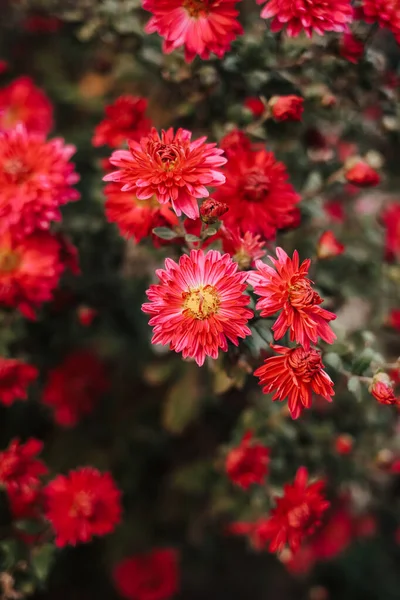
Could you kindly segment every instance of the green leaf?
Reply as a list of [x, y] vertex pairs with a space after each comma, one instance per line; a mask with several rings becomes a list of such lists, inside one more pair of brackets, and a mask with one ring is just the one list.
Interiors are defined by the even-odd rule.
[[340, 357], [337, 353], [333, 352], [329, 352], [325, 354], [324, 355], [323, 360], [326, 365], [331, 367], [338, 371], [341, 369], [342, 365], [342, 361]]
[[202, 240], [199, 237], [192, 234], [186, 234], [185, 237], [185, 241], [190, 242], [198, 242]]
[[162, 418], [163, 425], [171, 434], [180, 434], [190, 423], [196, 419], [200, 411], [200, 398], [197, 372], [193, 369], [191, 364], [186, 372], [169, 391], [164, 408]]
[[347, 383], [347, 387], [350, 392], [354, 394], [358, 401], [361, 401], [362, 397], [362, 386], [360, 381], [358, 377], [354, 376], [355, 377], [350, 377]]
[[35, 520], [22, 519], [22, 520], [15, 521], [14, 526], [19, 530], [27, 534], [31, 535], [35, 535], [43, 531], [44, 526], [42, 522]]
[[153, 234], [160, 238], [165, 240], [169, 240], [174, 239], [178, 237], [178, 234], [172, 230], [166, 227], [157, 227], [152, 230]]
[[209, 227], [206, 231], [205, 229], [204, 236], [206, 237], [210, 237], [214, 235], [218, 232], [218, 229], [215, 227]]
[[32, 569], [34, 573], [38, 580], [42, 582], [46, 581], [49, 573], [54, 561], [56, 547], [52, 544], [48, 543], [36, 549], [32, 557], [31, 562]]
[[0, 542], [1, 566], [4, 571], [8, 570], [12, 568], [19, 559], [19, 545], [18, 540], [14, 539], [5, 539]]
[[366, 348], [354, 361], [351, 370], [351, 372], [357, 375], [363, 375], [365, 371], [369, 368], [371, 363], [374, 359], [376, 353], [370, 348]]

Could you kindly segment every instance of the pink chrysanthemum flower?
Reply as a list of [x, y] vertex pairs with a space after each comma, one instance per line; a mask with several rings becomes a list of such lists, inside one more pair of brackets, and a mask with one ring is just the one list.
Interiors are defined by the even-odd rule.
[[146, 33], [157, 33], [164, 38], [163, 51], [167, 54], [178, 48], [184, 46], [186, 62], [191, 62], [197, 54], [203, 59], [208, 59], [212, 52], [220, 58], [228, 51], [233, 40], [239, 35], [243, 33], [243, 29], [237, 19], [239, 13], [235, 6], [239, 0], [143, 0], [143, 8], [154, 14], [146, 26]]
[[105, 175], [104, 180], [118, 182], [121, 186], [122, 191], [132, 191], [139, 200], [146, 200], [154, 195], [161, 204], [171, 203], [178, 217], [183, 213], [191, 219], [199, 218], [199, 210], [197, 199], [210, 196], [206, 186], [216, 186], [225, 183], [225, 177], [218, 168], [228, 161], [222, 156], [223, 150], [217, 148], [215, 143], [205, 145], [206, 136], [191, 143], [191, 132], [180, 128], [175, 134], [171, 128], [160, 135], [154, 128], [148, 136], [141, 139], [140, 144], [134, 141], [129, 141], [129, 150], [117, 150], [111, 155], [110, 162], [121, 170]]
[[203, 365], [206, 355], [216, 359], [220, 348], [226, 352], [228, 348], [228, 340], [238, 346], [238, 338], [244, 338], [252, 333], [246, 324], [254, 314], [246, 307], [250, 300], [249, 296], [245, 295], [247, 273], [238, 272], [238, 265], [226, 254], [222, 255], [217, 251], [212, 250], [205, 254], [200, 250], [192, 250], [190, 254], [181, 256], [178, 264], [167, 257], [164, 270], [158, 270], [157, 274], [161, 283], [150, 287], [147, 293], [150, 302], [143, 305], [142, 310], [152, 316], [149, 323], [155, 329], [151, 343], [169, 345], [171, 350], [182, 352], [183, 358], [194, 358], [199, 366]]
[[291, 37], [296, 37], [303, 30], [309, 38], [313, 32], [322, 35], [329, 31], [341, 32], [347, 30], [348, 24], [352, 21], [353, 11], [350, 0], [257, 0], [258, 4], [266, 4], [261, 13], [261, 17], [267, 19], [272, 18], [271, 31], [276, 32], [281, 30], [286, 27], [287, 34]]
[[27, 132], [23, 125], [17, 125], [15, 129], [0, 133], [0, 232], [10, 231], [20, 237], [31, 233], [36, 229], [48, 229], [51, 221], [57, 221], [61, 219], [60, 207], [68, 202], [79, 199], [79, 193], [71, 187], [80, 179], [69, 160], [76, 150], [73, 145], [65, 145], [61, 137], [46, 141], [43, 135]]
[[288, 348], [277, 345], [271, 346], [279, 355], [268, 358], [253, 374], [260, 379], [260, 383], [265, 394], [274, 393], [272, 400], [281, 402], [288, 397], [288, 407], [292, 418], [297, 419], [303, 410], [311, 408], [312, 397], [313, 393], [321, 396], [331, 403], [334, 392], [332, 381], [324, 369], [320, 353], [312, 348], [306, 351], [303, 347]]
[[323, 301], [319, 294], [312, 289], [312, 282], [307, 276], [311, 261], [307, 258], [300, 266], [298, 252], [294, 251], [292, 260], [281, 247], [276, 249], [277, 258], [269, 257], [275, 268], [271, 267], [259, 260], [255, 262], [258, 270], [250, 275], [249, 280], [254, 286], [255, 293], [261, 297], [256, 306], [263, 317], [269, 317], [281, 310], [280, 314], [272, 328], [276, 340], [281, 339], [289, 328], [290, 332], [290, 340], [297, 342], [307, 349], [310, 347], [310, 342], [316, 344], [319, 337], [328, 343], [333, 343], [336, 337], [330, 327], [329, 322], [337, 317], [333, 313], [319, 306]]

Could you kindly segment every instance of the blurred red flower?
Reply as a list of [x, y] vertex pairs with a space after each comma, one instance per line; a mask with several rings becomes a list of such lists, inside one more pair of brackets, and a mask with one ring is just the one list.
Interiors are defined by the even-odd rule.
[[246, 134], [242, 131], [238, 129], [234, 129], [221, 138], [219, 144], [220, 148], [224, 150], [225, 154], [229, 159], [231, 155], [234, 155], [241, 150], [246, 151], [250, 151], [252, 145], [250, 140]]
[[362, 187], [366, 187], [375, 186], [379, 184], [381, 180], [379, 173], [374, 169], [370, 165], [364, 161], [361, 160], [346, 170], [345, 173], [346, 180], [350, 183]]
[[0, 232], [10, 231], [21, 237], [31, 233], [36, 229], [48, 230], [51, 221], [61, 221], [60, 206], [79, 198], [79, 193], [71, 187], [80, 179], [69, 160], [75, 151], [75, 146], [65, 145], [61, 137], [46, 141], [42, 135], [29, 132], [21, 125], [17, 125], [14, 129], [0, 133]]
[[240, 445], [230, 450], [226, 458], [225, 466], [226, 472], [231, 481], [244, 489], [248, 489], [253, 484], [262, 484], [268, 472], [269, 456], [269, 449], [261, 444], [253, 441], [253, 433], [249, 431], [244, 434]]
[[266, 250], [264, 249], [265, 243], [260, 236], [247, 232], [242, 236], [239, 231], [229, 230], [224, 227], [221, 228], [222, 244], [224, 252], [226, 252], [239, 264], [239, 268], [245, 270], [252, 266], [255, 261], [265, 256]]
[[154, 549], [147, 554], [136, 555], [126, 558], [116, 565], [113, 572], [113, 577], [116, 589], [120, 595], [128, 600], [167, 600], [176, 594], [179, 589], [179, 574], [178, 553], [173, 549], [167, 548], [165, 549]]
[[394, 329], [400, 331], [400, 309], [392, 309], [389, 314], [387, 320], [387, 324]]
[[31, 78], [26, 76], [21, 76], [0, 90], [0, 131], [12, 129], [19, 123], [23, 124], [28, 132], [47, 135], [53, 126], [53, 108], [51, 103], [47, 96], [40, 88], [36, 87]]
[[197, 54], [203, 59], [208, 59], [211, 52], [222, 58], [229, 49], [232, 42], [238, 35], [242, 34], [243, 30], [237, 18], [239, 14], [235, 7], [239, 0], [143, 0], [143, 8], [153, 14], [145, 29], [147, 33], [157, 32], [164, 39], [163, 52], [168, 54], [177, 48], [184, 47], [186, 61], [191, 62]]
[[0, 305], [17, 308], [26, 318], [35, 319], [35, 310], [44, 303], [52, 299], [53, 293], [66, 266], [63, 260], [60, 243], [56, 237], [47, 232], [39, 232], [20, 240], [12, 239], [9, 234], [0, 235]]
[[330, 229], [322, 233], [318, 241], [316, 250], [318, 259], [323, 259], [332, 258], [341, 254], [345, 251], [345, 246], [339, 242], [336, 238], [334, 234]]
[[169, 228], [173, 228], [179, 224], [178, 218], [173, 211], [170, 203], [160, 204], [155, 195], [147, 199], [138, 199], [133, 192], [121, 191], [120, 186], [114, 183], [105, 186], [104, 193], [106, 197], [105, 208], [106, 217], [109, 222], [116, 223], [122, 236], [129, 238], [134, 238], [136, 242], [140, 242], [144, 238], [151, 236], [152, 231], [155, 227], [164, 226]]
[[392, 203], [385, 208], [382, 215], [382, 221], [386, 229], [385, 234], [385, 256], [387, 260], [400, 259], [400, 203]]
[[205, 144], [206, 137], [191, 142], [191, 132], [180, 128], [175, 134], [171, 127], [168, 131], [162, 131], [161, 137], [154, 128], [147, 137], [141, 139], [140, 144], [134, 141], [129, 141], [129, 150], [118, 150], [111, 155], [110, 162], [121, 170], [107, 174], [103, 179], [107, 181], [114, 181], [120, 185], [122, 191], [130, 191], [140, 200], [147, 200], [154, 195], [161, 204], [171, 203], [177, 215], [183, 214], [193, 219], [199, 217], [199, 209], [197, 199], [210, 196], [206, 186], [222, 185], [225, 181], [225, 177], [218, 168], [227, 162], [223, 155], [223, 150], [216, 148], [216, 144]]
[[270, 28], [272, 32], [277, 32], [285, 28], [288, 36], [295, 37], [304, 31], [308, 37], [312, 36], [313, 32], [322, 35], [329, 31], [341, 32], [346, 30], [353, 17], [353, 11], [350, 0], [331, 0], [327, 3], [326, 0], [298, 0], [294, 3], [293, 0], [257, 0], [257, 4], [266, 4], [261, 13], [261, 17], [267, 19], [273, 18]]
[[228, 205], [229, 209], [222, 219], [228, 229], [239, 229], [242, 234], [249, 232], [260, 235], [266, 239], [274, 239], [278, 229], [297, 226], [299, 218], [299, 212], [297, 207], [300, 197], [288, 181], [288, 175], [283, 163], [276, 161], [274, 154], [265, 150], [252, 150], [240, 149], [234, 153], [230, 150], [229, 160], [224, 170], [227, 182], [212, 194], [215, 199]]
[[366, 21], [370, 23], [376, 22], [381, 26], [379, 27], [387, 28], [392, 31], [395, 36], [397, 41], [400, 42], [400, 9], [398, 0], [363, 0], [362, 5], [363, 16]]
[[255, 118], [260, 117], [266, 112], [266, 107], [262, 101], [259, 97], [249, 97], [245, 99], [244, 104], [245, 108], [249, 109]]
[[6, 406], [10, 406], [16, 400], [25, 400], [27, 397], [27, 388], [38, 376], [38, 371], [36, 367], [19, 360], [0, 357], [0, 403]]
[[342, 57], [346, 59], [355, 64], [358, 63], [359, 59], [363, 56], [364, 52], [364, 43], [360, 40], [355, 37], [352, 32], [345, 32], [340, 41], [339, 51]]
[[269, 257], [275, 268], [270, 267], [260, 260], [256, 261], [257, 271], [251, 273], [248, 280], [254, 287], [255, 293], [261, 297], [256, 306], [261, 312], [261, 317], [269, 317], [281, 311], [272, 329], [276, 340], [281, 339], [289, 328], [291, 341], [296, 341], [306, 349], [310, 348], [310, 343], [317, 343], [320, 336], [326, 343], [332, 343], [336, 337], [330, 327], [329, 322], [335, 319], [337, 315], [320, 307], [323, 301], [317, 292], [312, 289], [312, 282], [307, 276], [311, 262], [310, 258], [305, 260], [300, 265], [298, 252], [294, 251], [292, 260], [283, 249], [278, 247], [276, 250], [277, 258]]
[[103, 536], [112, 532], [121, 519], [121, 493], [116, 486], [114, 481], [109, 473], [102, 473], [92, 467], [82, 467], [71, 471], [66, 475], [59, 475], [48, 484], [44, 490], [45, 498], [45, 513], [53, 528], [56, 535], [55, 542], [58, 547], [88, 542], [95, 536]]
[[304, 108], [303, 106], [304, 102], [304, 98], [294, 95], [274, 97], [268, 102], [273, 116], [277, 121], [285, 121], [289, 120], [294, 121], [301, 121]]
[[133, 140], [138, 141], [149, 133], [152, 125], [151, 120], [145, 116], [148, 104], [147, 99], [128, 95], [117, 97], [113, 104], [106, 106], [105, 111], [105, 118], [96, 126], [92, 142], [95, 147], [106, 145], [116, 148], [124, 144], [129, 140]]
[[55, 422], [64, 427], [73, 427], [85, 416], [93, 411], [98, 400], [109, 388], [110, 383], [104, 363], [93, 353], [85, 349], [80, 349], [69, 354], [61, 364], [50, 370], [43, 393], [42, 401], [54, 411]]
[[255, 376], [260, 378], [260, 383], [263, 387], [263, 392], [267, 394], [274, 393], [272, 401], [283, 401], [287, 396], [289, 410], [293, 419], [297, 419], [304, 408], [311, 408], [312, 392], [323, 397], [330, 403], [334, 394], [333, 384], [330, 378], [324, 370], [324, 366], [319, 352], [312, 348], [306, 351], [303, 347], [287, 348], [272, 344], [272, 348], [281, 356], [274, 356], [266, 359], [263, 365], [254, 372]]

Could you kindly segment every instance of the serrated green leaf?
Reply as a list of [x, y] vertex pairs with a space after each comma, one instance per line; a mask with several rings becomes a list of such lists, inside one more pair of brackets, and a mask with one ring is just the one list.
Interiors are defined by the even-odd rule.
[[152, 230], [153, 234], [162, 239], [167, 240], [175, 239], [178, 235], [177, 233], [170, 229], [166, 227], [157, 227]]
[[36, 549], [32, 557], [31, 561], [32, 569], [34, 573], [38, 580], [42, 582], [46, 581], [51, 568], [54, 561], [55, 550], [55, 546], [52, 544], [44, 544], [44, 545]]

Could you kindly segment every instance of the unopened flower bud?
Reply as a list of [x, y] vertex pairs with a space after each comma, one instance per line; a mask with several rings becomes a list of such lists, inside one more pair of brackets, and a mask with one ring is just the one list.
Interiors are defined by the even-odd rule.
[[211, 198], [205, 200], [200, 208], [200, 212], [201, 218], [203, 222], [208, 224], [212, 224], [219, 220], [229, 209], [227, 204], [217, 201]]

